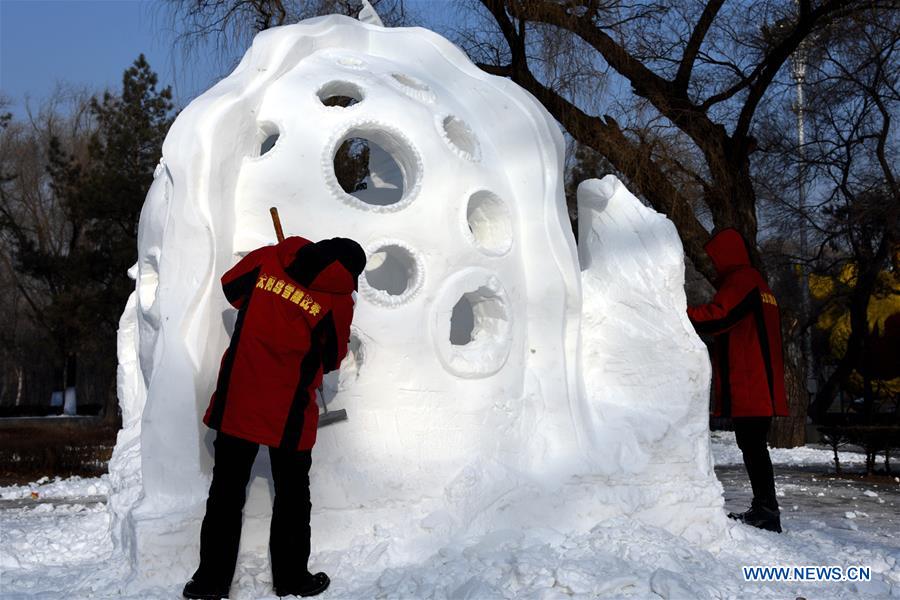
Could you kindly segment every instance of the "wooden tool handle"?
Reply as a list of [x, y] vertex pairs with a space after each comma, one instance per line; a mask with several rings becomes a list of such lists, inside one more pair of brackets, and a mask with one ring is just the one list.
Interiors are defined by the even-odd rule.
[[275, 230], [277, 239], [280, 244], [284, 239], [284, 235], [282, 227], [277, 208], [271, 206], [270, 212]]

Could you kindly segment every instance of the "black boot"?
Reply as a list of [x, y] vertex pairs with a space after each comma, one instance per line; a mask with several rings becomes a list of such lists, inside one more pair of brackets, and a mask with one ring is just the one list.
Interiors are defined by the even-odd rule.
[[184, 598], [199, 600], [213, 600], [228, 599], [229, 591], [228, 587], [221, 589], [216, 589], [210, 586], [203, 585], [192, 579], [188, 581], [183, 590], [183, 594]]
[[297, 583], [291, 586], [283, 588], [275, 588], [276, 595], [280, 597], [293, 595], [294, 596], [308, 597], [317, 595], [325, 591], [330, 586], [330, 578], [323, 572], [319, 572], [314, 575], [309, 573]]
[[780, 511], [777, 509], [773, 509], [762, 506], [757, 506], [744, 513], [741, 521], [748, 525], [762, 529], [778, 533], [782, 532], [780, 521]]
[[731, 512], [728, 513], [728, 518], [743, 522], [748, 514], [749, 514], [753, 511], [753, 507], [741, 513]]

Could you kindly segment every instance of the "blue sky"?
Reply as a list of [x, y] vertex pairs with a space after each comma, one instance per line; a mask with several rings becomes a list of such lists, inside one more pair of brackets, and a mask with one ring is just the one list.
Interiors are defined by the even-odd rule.
[[117, 89], [124, 71], [140, 53], [144, 53], [164, 85], [173, 85], [178, 104], [184, 104], [216, 80], [224, 67], [201, 60], [192, 65], [179, 64], [180, 51], [173, 48], [174, 36], [167, 30], [165, 7], [158, 2], [145, 0], [0, 0], [0, 91], [14, 102], [10, 110], [18, 116], [23, 114], [26, 94], [33, 107], [53, 91], [58, 82], [87, 86], [92, 91], [100, 91], [107, 87]]
[[[178, 48], [168, 20], [167, 8], [162, 0], [0, 0], [0, 92], [12, 101], [11, 111], [18, 117], [23, 116], [26, 96], [30, 97], [30, 105], [36, 108], [54, 89], [58, 83], [85, 86], [92, 92], [99, 92], [106, 88], [119, 89], [123, 71], [143, 52], [153, 68], [159, 74], [161, 86], [172, 85], [177, 106], [183, 106], [225, 74], [234, 63], [211, 52], [199, 52], [186, 61]], [[425, 21], [446, 23], [452, 16], [452, 0], [407, 0], [407, 6], [420, 14]]]

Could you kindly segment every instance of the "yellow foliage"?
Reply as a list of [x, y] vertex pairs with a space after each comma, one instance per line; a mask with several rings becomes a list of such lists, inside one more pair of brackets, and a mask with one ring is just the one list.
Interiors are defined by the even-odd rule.
[[855, 287], [857, 275], [857, 267], [856, 263], [849, 262], [844, 264], [838, 277], [843, 284], [851, 288]]
[[[884, 330], [886, 320], [893, 315], [900, 313], [900, 278], [896, 272], [884, 271], [879, 274], [875, 290], [869, 301], [867, 316], [869, 332], [877, 334]], [[848, 308], [835, 302], [828, 305], [817, 320], [817, 327], [829, 333], [829, 344], [834, 356], [841, 357], [845, 354], [851, 331], [851, 318]], [[825, 300], [835, 294], [837, 286], [834, 277], [809, 274], [809, 287], [811, 295], [818, 300]], [[846, 263], [837, 277], [837, 281], [851, 289], [857, 284], [857, 266], [853, 263]], [[872, 382], [876, 388], [890, 393], [900, 393], [900, 377], [885, 381]], [[862, 378], [855, 371], [850, 381], [862, 385]]]
[[818, 275], [814, 273], [810, 273], [808, 283], [811, 295], [817, 300], [823, 300], [831, 296], [834, 292], [834, 281], [832, 277], [828, 276]]

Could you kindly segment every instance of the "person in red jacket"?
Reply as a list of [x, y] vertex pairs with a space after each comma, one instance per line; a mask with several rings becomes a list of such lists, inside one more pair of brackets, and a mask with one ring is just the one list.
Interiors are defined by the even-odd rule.
[[337, 369], [347, 352], [358, 278], [366, 263], [365, 253], [355, 241], [339, 237], [314, 243], [300, 237], [290, 237], [277, 244], [252, 251], [221, 278], [225, 298], [239, 311], [230, 344], [222, 359], [215, 391], [202, 421], [217, 432], [213, 475], [200, 536], [200, 565], [183, 590], [185, 598], [227, 598], [236, 565], [247, 483], [260, 444], [268, 446], [275, 491], [269, 545], [275, 594], [309, 596], [323, 592], [331, 582], [325, 573], [310, 574], [307, 568], [310, 551], [310, 517], [309, 472], [318, 423], [317, 388], [321, 385], [323, 374]]
[[775, 491], [773, 470], [766, 441], [773, 416], [788, 416], [785, 396], [779, 308], [776, 300], [762, 274], [751, 266], [745, 241], [736, 230], [729, 228], [716, 233], [704, 247], [717, 272], [716, 293], [711, 303], [688, 307], [688, 315], [698, 333], [713, 335], [713, 363], [716, 416], [730, 417], [733, 421], [736, 441], [741, 450], [753, 493], [751, 508], [743, 513], [729, 513], [730, 517], [760, 528], [781, 532], [780, 513]]

